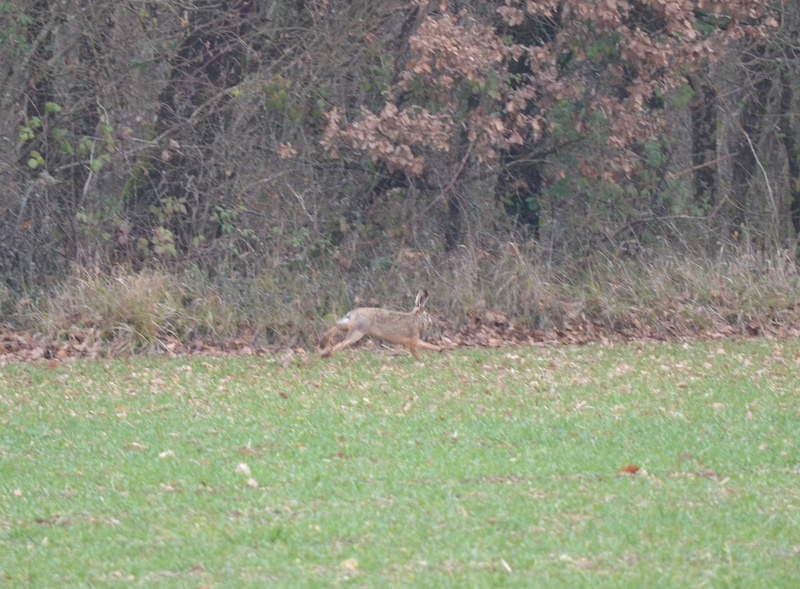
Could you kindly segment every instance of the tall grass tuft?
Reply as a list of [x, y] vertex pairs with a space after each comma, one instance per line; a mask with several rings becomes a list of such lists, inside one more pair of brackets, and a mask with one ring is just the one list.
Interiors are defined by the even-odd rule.
[[42, 302], [36, 314], [39, 327], [48, 338], [59, 339], [74, 337], [111, 343], [120, 351], [134, 350], [153, 345], [171, 338], [181, 338], [190, 319], [184, 304], [185, 288], [172, 276], [162, 271], [146, 270], [136, 273], [118, 269], [109, 274], [103, 274], [75, 267], [56, 294]]

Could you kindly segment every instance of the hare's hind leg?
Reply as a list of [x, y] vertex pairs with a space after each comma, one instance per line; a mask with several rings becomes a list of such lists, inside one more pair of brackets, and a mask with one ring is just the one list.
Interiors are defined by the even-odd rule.
[[331, 355], [331, 343], [334, 337], [341, 331], [341, 326], [335, 325], [320, 339], [319, 345], [322, 351], [320, 352], [321, 356], [326, 357]]
[[334, 326], [326, 332], [322, 337], [319, 342], [319, 346], [322, 348], [326, 348], [339, 329], [338, 326]]
[[326, 356], [331, 356], [337, 352], [355, 343], [364, 336], [366, 332], [358, 329], [354, 329], [340, 342], [331, 348], [329, 354]]

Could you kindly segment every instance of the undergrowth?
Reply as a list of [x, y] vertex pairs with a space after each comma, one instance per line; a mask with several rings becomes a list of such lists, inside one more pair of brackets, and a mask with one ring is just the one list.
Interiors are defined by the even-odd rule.
[[720, 259], [684, 257], [668, 253], [636, 259], [602, 258], [556, 270], [537, 256], [536, 246], [508, 243], [491, 251], [463, 248], [441, 263], [407, 250], [356, 275], [335, 267], [298, 269], [275, 266], [247, 276], [218, 273], [212, 278], [195, 268], [175, 273], [156, 268], [137, 273], [119, 268], [103, 274], [76, 267], [55, 292], [34, 302], [34, 312], [16, 322], [53, 340], [79, 336], [101, 341], [118, 351], [137, 351], [169, 340], [223, 342], [240, 338], [256, 344], [311, 345], [329, 323], [355, 305], [409, 309], [418, 287], [431, 291], [430, 308], [442, 333], [469, 332], [492, 312], [520, 330], [582, 329], [588, 325], [610, 332], [659, 336], [705, 332], [756, 333], [800, 324], [800, 281], [794, 263], [781, 257], [742, 255]]

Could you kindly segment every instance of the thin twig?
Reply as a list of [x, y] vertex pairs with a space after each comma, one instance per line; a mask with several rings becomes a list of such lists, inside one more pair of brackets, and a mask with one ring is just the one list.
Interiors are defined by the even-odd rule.
[[434, 206], [434, 204], [440, 201], [445, 202], [445, 197], [452, 188], [464, 169], [471, 153], [473, 145], [474, 144], [470, 143], [467, 150], [462, 159], [458, 167], [447, 186], [442, 189], [439, 195], [431, 201], [431, 203], [421, 212], [426, 213]]
[[750, 137], [741, 125], [738, 120], [734, 119], [734, 121], [737, 127], [742, 133], [747, 141], [754, 158], [763, 175], [767, 191], [768, 199], [772, 209], [772, 220], [774, 224], [775, 235], [777, 236], [778, 234], [779, 217], [776, 203], [769, 178], [769, 177], [757, 153]]

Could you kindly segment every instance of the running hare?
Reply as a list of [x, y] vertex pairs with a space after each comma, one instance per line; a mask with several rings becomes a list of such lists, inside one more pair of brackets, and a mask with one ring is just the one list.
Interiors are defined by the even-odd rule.
[[[364, 307], [353, 309], [337, 322], [337, 324], [326, 333], [321, 342], [322, 356], [327, 357], [353, 344], [366, 335], [372, 336], [389, 342], [406, 346], [417, 361], [421, 360], [417, 348], [440, 351], [441, 348], [420, 339], [421, 330], [430, 324], [430, 318], [423, 310], [428, 297], [427, 291], [421, 290], [416, 297], [414, 310], [409, 313], [377, 308]], [[345, 332], [344, 340], [330, 347], [331, 340], [338, 332]]]

